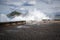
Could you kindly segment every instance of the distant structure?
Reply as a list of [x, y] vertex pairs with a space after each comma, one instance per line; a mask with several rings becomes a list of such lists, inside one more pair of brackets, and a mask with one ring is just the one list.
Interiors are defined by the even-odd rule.
[[60, 14], [56, 14], [54, 18], [54, 20], [59, 21], [60, 21]]

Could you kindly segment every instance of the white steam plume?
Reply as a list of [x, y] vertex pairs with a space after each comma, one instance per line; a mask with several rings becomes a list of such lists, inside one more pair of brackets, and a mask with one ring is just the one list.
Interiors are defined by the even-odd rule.
[[19, 16], [15, 16], [15, 18], [11, 19], [10, 19], [4, 14], [0, 14], [0, 22], [4, 22], [13, 21], [42, 21], [42, 19], [48, 19], [50, 18], [45, 16], [47, 15], [45, 14], [39, 10], [35, 9], [33, 10], [29, 10], [28, 14], [25, 16], [23, 16], [23, 14]]
[[30, 10], [28, 14], [27, 15], [23, 17], [23, 15], [17, 16], [10, 21], [19, 21], [23, 20], [28, 21], [32, 20], [33, 21], [41, 21], [43, 19], [49, 19], [49, 17], [45, 17], [47, 16], [42, 12], [40, 10], [34, 9], [35, 10]]
[[0, 22], [8, 22], [9, 20], [9, 18], [4, 14], [0, 14]]

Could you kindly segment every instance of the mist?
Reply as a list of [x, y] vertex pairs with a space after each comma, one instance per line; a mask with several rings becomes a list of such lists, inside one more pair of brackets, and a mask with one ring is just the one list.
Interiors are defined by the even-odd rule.
[[13, 21], [42, 21], [42, 19], [50, 19], [47, 15], [46, 17], [46, 13], [45, 15], [42, 11], [38, 10], [36, 8], [32, 10], [29, 10], [28, 14], [25, 15], [25, 17], [22, 13], [20, 16], [15, 16], [14, 18], [10, 19], [4, 14], [1, 14], [1, 16], [0, 19], [1, 17], [0, 22], [4, 22]]
[[4, 14], [0, 14], [0, 22], [9, 22], [9, 18]]
[[26, 16], [22, 16], [24, 15], [17, 16], [10, 21], [18, 21], [23, 20], [28, 21], [32, 20], [33, 21], [41, 21], [43, 19], [48, 19], [50, 18], [45, 15], [47, 14], [45, 14], [39, 10], [35, 9], [33, 10], [29, 10], [28, 14]]

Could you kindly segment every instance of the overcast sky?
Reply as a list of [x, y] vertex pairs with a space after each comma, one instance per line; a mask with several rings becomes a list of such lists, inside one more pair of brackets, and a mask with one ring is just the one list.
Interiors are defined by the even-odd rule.
[[[36, 9], [40, 10], [45, 13], [50, 13], [50, 14], [58, 12], [60, 12], [60, 0], [0, 0], [0, 13], [8, 14], [9, 13], [15, 10], [19, 11], [27, 9], [26, 10], [34, 9], [32, 8], [38, 8]], [[24, 10], [23, 12], [25, 12]]]

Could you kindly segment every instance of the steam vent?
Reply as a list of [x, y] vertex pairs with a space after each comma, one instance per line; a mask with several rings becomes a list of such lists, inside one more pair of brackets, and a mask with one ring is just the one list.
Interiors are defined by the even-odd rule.
[[60, 0], [0, 0], [0, 40], [60, 40]]

